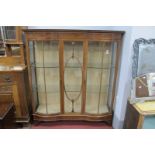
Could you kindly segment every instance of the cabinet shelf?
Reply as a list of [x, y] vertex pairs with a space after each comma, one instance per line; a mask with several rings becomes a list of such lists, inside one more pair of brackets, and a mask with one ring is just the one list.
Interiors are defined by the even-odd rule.
[[116, 68], [114, 67], [99, 67], [87, 66], [88, 69], [99, 69], [108, 70]]
[[[90, 66], [92, 67], [88, 66], [87, 69], [101, 69], [106, 70], [115, 69], [115, 67], [96, 67]], [[59, 66], [39, 66], [31, 65], [31, 67], [40, 68], [59, 68]], [[68, 66], [63, 68], [66, 68], [64, 69], [69, 68], [74, 68], [72, 69], [76, 68], [81, 69], [81, 66], [76, 66], [74, 67]]]
[[47, 67], [49, 66], [45, 67], [47, 66], [35, 66], [31, 65], [31, 67], [40, 68], [57, 68], [58, 70], [59, 66]]

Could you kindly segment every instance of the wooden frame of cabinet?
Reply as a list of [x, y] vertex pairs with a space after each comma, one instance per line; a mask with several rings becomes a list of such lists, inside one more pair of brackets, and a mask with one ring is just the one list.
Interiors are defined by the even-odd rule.
[[[34, 120], [41, 121], [47, 121], [68, 120], [75, 120], [96, 121], [104, 121], [111, 122], [112, 118], [113, 105], [115, 97], [115, 93], [117, 77], [117, 73], [118, 71], [120, 54], [122, 37], [123, 32], [119, 32], [99, 31], [69, 30], [40, 30], [26, 29], [28, 30], [24, 30], [26, 36], [27, 62], [29, 75], [29, 79], [30, 93], [32, 104], [32, 108], [33, 116]], [[30, 59], [30, 55], [29, 42], [32, 41], [43, 41], [41, 40], [45, 41], [58, 40], [59, 55], [59, 59], [60, 91], [60, 112], [55, 114], [41, 114], [36, 112], [36, 108], [33, 93], [33, 91], [32, 84], [33, 86], [31, 65]], [[103, 114], [92, 114], [86, 113], [85, 109], [86, 105], [86, 82], [87, 72], [86, 67], [87, 69], [88, 53], [88, 41], [114, 42], [118, 43], [117, 44], [115, 66], [113, 86], [112, 89], [112, 103], [109, 112], [107, 112]], [[64, 99], [64, 42], [67, 41], [81, 41], [83, 44], [83, 54], [82, 75], [82, 93], [81, 108], [81, 112], [65, 112], [64, 107], [65, 106]]]

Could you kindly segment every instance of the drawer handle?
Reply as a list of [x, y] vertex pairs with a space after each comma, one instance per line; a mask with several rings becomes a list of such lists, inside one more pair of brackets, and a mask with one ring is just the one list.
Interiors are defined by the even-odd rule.
[[11, 82], [11, 77], [9, 76], [4, 76], [4, 80], [8, 82]]

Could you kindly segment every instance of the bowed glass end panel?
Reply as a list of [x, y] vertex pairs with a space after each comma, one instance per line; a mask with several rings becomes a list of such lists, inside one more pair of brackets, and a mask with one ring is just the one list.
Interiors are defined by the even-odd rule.
[[60, 86], [59, 81], [60, 83], [59, 70], [59, 51], [58, 47], [59, 43], [58, 41], [33, 41], [31, 42], [30, 43], [30, 56], [32, 75], [33, 90], [33, 94], [36, 105], [37, 113], [46, 114], [55, 114], [60, 112]]

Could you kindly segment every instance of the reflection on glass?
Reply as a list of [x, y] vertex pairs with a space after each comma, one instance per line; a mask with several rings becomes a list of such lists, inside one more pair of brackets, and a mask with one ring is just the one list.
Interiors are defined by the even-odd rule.
[[[60, 111], [60, 95], [59, 76], [59, 58], [58, 41], [35, 41], [32, 46], [30, 51], [31, 53], [31, 58], [32, 72], [32, 78], [33, 82], [36, 81], [33, 85], [34, 89], [33, 90], [37, 92], [35, 93], [34, 91], [34, 93], [37, 98], [33, 99], [36, 100], [34, 101], [39, 103], [37, 107], [37, 111], [38, 113], [49, 114], [59, 113]], [[33, 54], [32, 51], [31, 51], [33, 48]]]
[[64, 104], [65, 102], [65, 112], [81, 112], [81, 97], [82, 77], [82, 73], [83, 55], [83, 43], [81, 42], [66, 42], [68, 41], [64, 42], [64, 75], [65, 99]]
[[87, 71], [87, 75], [86, 102], [86, 113], [99, 114], [107, 112], [109, 112], [110, 108], [109, 110], [111, 100], [112, 88], [113, 82], [114, 62], [114, 44], [110, 42], [90, 41], [88, 44], [88, 58]]

